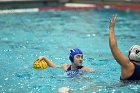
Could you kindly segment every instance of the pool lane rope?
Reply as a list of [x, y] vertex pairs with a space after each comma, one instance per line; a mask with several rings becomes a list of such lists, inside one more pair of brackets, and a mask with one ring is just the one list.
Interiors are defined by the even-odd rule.
[[109, 8], [120, 9], [129, 9], [136, 10], [140, 10], [140, 6], [136, 6], [124, 5], [110, 5], [96, 4], [85, 4], [71, 3], [67, 3], [63, 6], [51, 7], [38, 8], [24, 9], [14, 9], [0, 10], [0, 14], [15, 13], [20, 13], [35, 12], [43, 11], [54, 10], [68, 10], [81, 9], [100, 8], [111, 9]]

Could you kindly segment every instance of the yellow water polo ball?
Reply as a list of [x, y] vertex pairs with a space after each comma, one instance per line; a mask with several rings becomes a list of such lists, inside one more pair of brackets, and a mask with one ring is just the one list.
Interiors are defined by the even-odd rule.
[[34, 62], [33, 67], [33, 68], [38, 69], [44, 69], [48, 68], [48, 66], [47, 62], [43, 59], [40, 60], [38, 59]]

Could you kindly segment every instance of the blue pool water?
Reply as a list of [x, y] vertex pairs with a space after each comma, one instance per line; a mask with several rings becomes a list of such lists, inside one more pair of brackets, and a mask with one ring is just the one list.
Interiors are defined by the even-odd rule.
[[[101, 9], [90, 9], [88, 10], [82, 10], [60, 11], [51, 11], [32, 13], [10, 14], [1, 14], [0, 17], [0, 67], [1, 71], [0, 76], [0, 92], [3, 93], [57, 93], [57, 90], [61, 87], [69, 87], [72, 91], [72, 93], [122, 93], [135, 93], [140, 92], [140, 84], [131, 84], [124, 86], [116, 86], [119, 84], [120, 70], [120, 66], [116, 62], [113, 57], [110, 51], [108, 41], [108, 33], [109, 20], [113, 14], [118, 14], [117, 22], [115, 30], [118, 42], [118, 45], [122, 52], [127, 56], [127, 52], [130, 46], [136, 44], [140, 45], [139, 40], [140, 42], [140, 11], [111, 10]], [[58, 68], [49, 68], [42, 70], [37, 70], [32, 68], [32, 65], [35, 59], [42, 55], [46, 56], [57, 64], [60, 65], [64, 63], [70, 63], [68, 58], [70, 49], [75, 47], [80, 48], [84, 53], [84, 65], [96, 69], [99, 73], [86, 73], [80, 77], [70, 78], [67, 77], [62, 69]]]

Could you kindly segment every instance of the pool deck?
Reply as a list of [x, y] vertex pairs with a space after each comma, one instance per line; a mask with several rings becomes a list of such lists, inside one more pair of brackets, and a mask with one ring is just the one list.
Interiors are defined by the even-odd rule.
[[18, 4], [23, 3], [27, 3], [27, 4], [31, 2], [32, 3], [36, 2], [37, 3], [41, 2], [44, 3], [42, 2], [49, 3], [55, 2], [60, 3], [77, 3], [92, 4], [103, 4], [107, 5], [105, 4], [109, 5], [113, 5], [111, 4], [116, 5], [140, 5], [140, 0], [0, 0], [0, 4], [3, 3], [13, 3]]
[[51, 6], [55, 6], [62, 5], [59, 1], [60, 0], [0, 0], [0, 9], [9, 9], [24, 8], [32, 8], [39, 7], [43, 7], [47, 6], [47, 7]]
[[[47, 10], [52, 9], [53, 6], [55, 8], [53, 9], [59, 10], [63, 9], [64, 10], [69, 9], [73, 9], [74, 7], [75, 10], [75, 6], [73, 7], [72, 3], [73, 4], [90, 4], [90, 6], [88, 5], [88, 8], [111, 8], [124, 9], [133, 9], [140, 10], [140, 0], [0, 0], [0, 10], [11, 9], [20, 9], [25, 8], [23, 9], [30, 8], [40, 8], [40, 10]], [[72, 5], [72, 6], [64, 6], [67, 4]], [[87, 7], [84, 6], [83, 8], [87, 8]], [[79, 8], [79, 5], [78, 6]], [[80, 7], [81, 9], [81, 6]], [[48, 9], [45, 9], [46, 8]]]
[[111, 5], [139, 5], [140, 7], [140, 0], [71, 0], [71, 2], [76, 3], [81, 3], [94, 4], [98, 4]]

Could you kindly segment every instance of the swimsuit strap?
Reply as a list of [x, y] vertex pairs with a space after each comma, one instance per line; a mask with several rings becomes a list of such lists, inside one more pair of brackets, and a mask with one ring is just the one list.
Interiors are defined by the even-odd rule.
[[126, 80], [140, 80], [140, 66], [134, 63], [133, 62], [134, 66], [134, 71], [132, 75], [127, 79], [121, 79], [120, 77], [120, 80], [123, 80], [121, 81]]
[[71, 64], [66, 71], [71, 71], [72, 69], [71, 68]]
[[131, 77], [128, 79], [126, 80], [140, 80], [140, 66], [134, 63], [133, 63], [135, 67], [134, 71]]
[[82, 69], [84, 67], [82, 66], [78, 66], [77, 69]]

